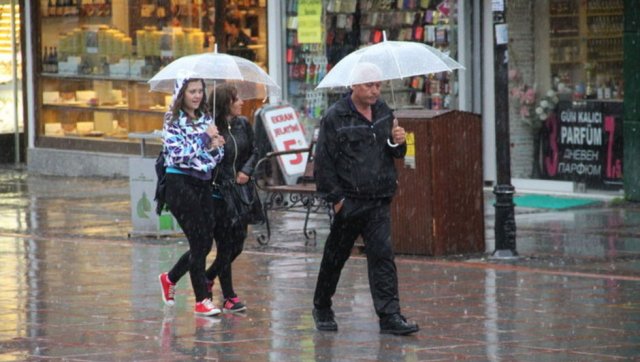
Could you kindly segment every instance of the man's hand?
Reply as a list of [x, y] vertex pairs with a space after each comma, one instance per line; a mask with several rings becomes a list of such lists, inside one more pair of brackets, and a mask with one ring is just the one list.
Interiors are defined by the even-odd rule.
[[334, 210], [335, 214], [338, 214], [342, 208], [344, 203], [344, 197], [341, 201], [335, 204], [334, 205]]
[[239, 184], [244, 184], [248, 182], [250, 178], [248, 175], [240, 171], [238, 171], [236, 177], [236, 182]]
[[393, 143], [396, 144], [401, 144], [405, 143], [406, 139], [406, 134], [404, 128], [399, 126], [397, 118], [393, 120], [392, 135]]

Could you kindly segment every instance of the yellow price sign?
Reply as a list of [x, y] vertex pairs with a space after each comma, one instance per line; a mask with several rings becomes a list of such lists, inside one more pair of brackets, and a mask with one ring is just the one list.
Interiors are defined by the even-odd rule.
[[322, 43], [322, 26], [321, 22], [322, 10], [322, 0], [299, 0], [298, 7], [298, 40], [300, 44], [311, 43]]
[[407, 132], [405, 136], [407, 147], [407, 149], [406, 156], [413, 157], [415, 157], [415, 133], [413, 132]]
[[407, 147], [407, 151], [405, 155], [404, 160], [405, 167], [413, 169], [417, 168], [416, 167], [416, 163], [415, 136], [415, 132], [406, 132], [405, 136], [405, 140]]

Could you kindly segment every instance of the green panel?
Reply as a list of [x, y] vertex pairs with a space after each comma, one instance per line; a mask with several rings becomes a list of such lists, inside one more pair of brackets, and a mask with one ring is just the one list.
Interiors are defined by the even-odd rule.
[[640, 33], [640, 7], [637, 0], [624, 0], [624, 32], [629, 33]]
[[174, 230], [173, 219], [173, 218], [170, 214], [166, 214], [164, 215], [160, 215], [158, 219], [159, 219], [159, 231], [169, 231]]
[[624, 36], [624, 121], [640, 121], [640, 33], [625, 33]]
[[623, 163], [624, 167], [623, 174], [624, 189], [626, 198], [633, 201], [640, 201], [640, 120], [636, 119], [632, 121], [625, 120], [623, 123], [624, 135], [624, 158]]
[[637, 0], [624, 0], [624, 107], [623, 138], [624, 142], [623, 179], [626, 198], [635, 201], [640, 201], [640, 7]]

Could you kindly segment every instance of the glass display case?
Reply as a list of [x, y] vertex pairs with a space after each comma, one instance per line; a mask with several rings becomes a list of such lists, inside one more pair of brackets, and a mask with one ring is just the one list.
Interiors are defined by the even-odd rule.
[[[149, 91], [147, 81], [164, 66], [181, 56], [214, 50], [215, 39], [213, 22], [224, 20], [223, 13], [214, 18], [215, 8], [204, 0], [81, 0], [77, 1], [40, 1], [39, 70], [37, 94], [39, 98], [37, 140], [49, 146], [55, 146], [55, 139], [65, 138], [60, 144], [69, 145], [73, 139], [94, 140], [129, 142], [128, 134], [132, 132], [150, 132], [162, 128], [163, 115], [171, 101], [171, 95]], [[266, 40], [266, 1], [228, 1], [225, 5], [225, 13], [233, 11], [241, 18], [244, 29], [252, 39], [257, 63], [267, 67]], [[92, 148], [101, 150], [99, 145]]]
[[622, 0], [589, 0], [585, 1], [577, 0], [554, 0], [549, 3], [550, 28], [549, 41], [551, 72], [556, 84], [561, 83], [573, 92], [573, 99], [612, 99], [619, 100], [623, 98], [622, 74], [623, 52], [623, 25], [624, 5]]

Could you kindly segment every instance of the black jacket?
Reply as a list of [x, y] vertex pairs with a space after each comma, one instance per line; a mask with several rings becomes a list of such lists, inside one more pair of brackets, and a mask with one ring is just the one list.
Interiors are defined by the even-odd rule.
[[253, 174], [255, 165], [258, 159], [258, 152], [254, 142], [254, 135], [253, 130], [248, 121], [245, 117], [234, 117], [226, 127], [223, 126], [219, 127], [219, 132], [225, 138], [224, 153], [224, 157], [221, 164], [217, 166], [213, 172], [215, 184], [220, 184], [228, 180], [235, 179], [236, 173], [240, 171], [250, 176]]
[[393, 196], [397, 187], [397, 175], [393, 158], [403, 158], [406, 152], [406, 143], [395, 147], [388, 146], [387, 140], [392, 143], [391, 134], [394, 116], [391, 109], [380, 100], [372, 106], [372, 123], [355, 110], [349, 94], [338, 101], [329, 109], [321, 121], [319, 136], [316, 147], [314, 171], [318, 191], [325, 195], [326, 201], [337, 203], [344, 197], [367, 199], [389, 198]]

